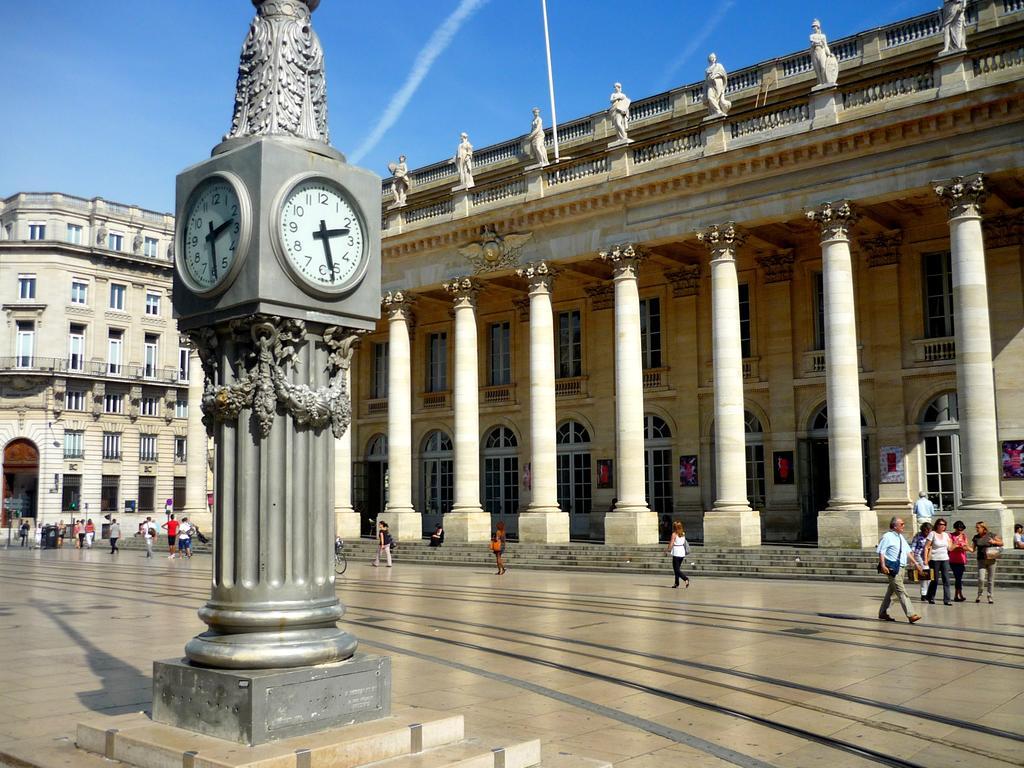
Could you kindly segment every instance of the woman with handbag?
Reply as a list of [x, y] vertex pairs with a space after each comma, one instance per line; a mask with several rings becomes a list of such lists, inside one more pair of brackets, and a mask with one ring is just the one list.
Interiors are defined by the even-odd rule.
[[685, 558], [689, 553], [689, 546], [685, 536], [682, 522], [677, 520], [672, 525], [672, 532], [666, 553], [671, 553], [673, 570], [675, 581], [673, 588], [678, 588], [681, 579], [685, 584], [685, 588], [688, 588], [690, 584], [688, 577], [681, 571], [681, 566]]
[[503, 555], [505, 550], [506, 539], [505, 526], [504, 522], [499, 522], [491, 539], [490, 547], [496, 558], [496, 563], [498, 570], [496, 575], [500, 575], [504, 574], [506, 570], [503, 559]]
[[387, 567], [392, 567], [391, 547], [392, 537], [390, 533], [388, 524], [384, 521], [379, 521], [377, 535], [377, 553], [372, 564], [373, 567], [379, 567], [382, 556], [385, 556]]
[[958, 520], [953, 525], [953, 534], [951, 535], [950, 564], [954, 577], [954, 602], [962, 602], [966, 600], [963, 594], [963, 577], [966, 569], [968, 553], [974, 551], [973, 547], [968, 541], [964, 532], [966, 527], [964, 523]]
[[989, 605], [994, 603], [993, 594], [994, 582], [997, 560], [1000, 555], [1003, 544], [1001, 537], [991, 533], [986, 523], [979, 521], [976, 525], [976, 533], [972, 541], [977, 553], [979, 573], [976, 603], [980, 603], [983, 592], [987, 588], [987, 597]]

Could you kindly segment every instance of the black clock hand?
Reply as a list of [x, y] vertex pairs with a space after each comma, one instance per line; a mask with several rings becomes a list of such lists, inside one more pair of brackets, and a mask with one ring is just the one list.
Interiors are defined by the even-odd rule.
[[206, 242], [209, 244], [211, 252], [211, 265], [212, 279], [216, 280], [218, 276], [216, 262], [216, 241], [219, 231], [215, 229], [212, 220], [209, 223], [209, 232], [206, 236]]
[[234, 219], [228, 219], [217, 227], [213, 229], [210, 236], [214, 238], [219, 237], [220, 233], [229, 227], [234, 223]]
[[331, 281], [334, 282], [334, 265], [330, 245], [330, 238], [334, 236], [340, 236], [348, 233], [350, 229], [346, 228], [328, 229], [325, 220], [321, 219], [318, 231], [313, 233], [313, 238], [321, 241], [323, 246], [326, 262], [331, 275]]

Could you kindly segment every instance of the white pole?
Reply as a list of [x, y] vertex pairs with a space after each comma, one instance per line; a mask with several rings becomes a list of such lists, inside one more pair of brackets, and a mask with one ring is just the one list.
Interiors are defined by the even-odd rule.
[[553, 82], [551, 55], [546, 4], [546, 0], [541, 0], [543, 14], [549, 88], [551, 107], [552, 131], [555, 162], [559, 162], [559, 149], [557, 127], [557, 120], [555, 108], [555, 98]]

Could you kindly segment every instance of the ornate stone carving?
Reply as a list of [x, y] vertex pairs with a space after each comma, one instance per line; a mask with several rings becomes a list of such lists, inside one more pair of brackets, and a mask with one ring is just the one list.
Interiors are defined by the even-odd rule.
[[531, 124], [531, 129], [526, 141], [526, 152], [531, 158], [534, 165], [542, 167], [548, 165], [548, 160], [547, 149], [545, 143], [545, 134], [539, 108], [533, 108], [532, 112], [533, 116]]
[[142, 395], [142, 390], [141, 386], [134, 386], [130, 388], [128, 399], [129, 401], [128, 415], [131, 420], [135, 421], [139, 418]]
[[105, 384], [101, 382], [94, 383], [92, 392], [93, 400], [91, 414], [94, 420], [100, 419], [103, 414], [103, 404], [105, 393]]
[[959, 176], [933, 183], [933, 190], [948, 207], [950, 219], [962, 216], [980, 216], [981, 206], [987, 196], [983, 174], [977, 173], [966, 176]]
[[832, 86], [837, 84], [839, 66], [837, 57], [829, 48], [826, 36], [822, 31], [820, 21], [815, 18], [812, 23], [812, 33], [809, 38], [811, 59], [812, 64], [817, 80], [818, 85]]
[[172, 240], [168, 245], [166, 251], [166, 256], [168, 260], [172, 262], [175, 260], [174, 241]]
[[65, 399], [66, 395], [66, 383], [62, 380], [57, 380], [52, 391], [52, 399], [51, 410], [55, 420], [60, 418], [64, 410]]
[[556, 270], [548, 265], [546, 261], [537, 261], [526, 265], [526, 266], [516, 270], [517, 276], [526, 281], [529, 285], [530, 291], [543, 289], [550, 293], [552, 291], [554, 278], [556, 274]]
[[828, 202], [823, 203], [816, 208], [806, 212], [806, 216], [809, 220], [817, 222], [821, 228], [821, 238], [822, 242], [835, 239], [849, 239], [849, 231], [856, 222], [857, 216], [849, 200], [841, 200], [834, 203]]
[[614, 305], [614, 285], [605, 283], [604, 284], [585, 286], [584, 290], [591, 300], [591, 307], [593, 311], [599, 311], [612, 309]]
[[383, 309], [389, 320], [396, 319], [403, 317], [410, 323], [414, 320], [412, 309], [415, 299], [412, 295], [401, 291], [389, 292], [383, 296], [381, 301]]
[[310, 16], [320, 0], [252, 0], [258, 9], [242, 48], [238, 72], [234, 110], [231, 129], [224, 139], [250, 136], [283, 135], [329, 144], [326, 91], [323, 53], [319, 39], [312, 27]]
[[944, 41], [944, 46], [941, 53], [961, 52], [966, 50], [966, 0], [944, 0], [943, 6], [941, 10], [941, 18]]
[[859, 247], [867, 256], [869, 267], [878, 267], [900, 263], [902, 242], [902, 232], [897, 230], [860, 239], [858, 243]]
[[1018, 246], [1024, 244], [1024, 211], [1015, 211], [986, 217], [983, 222], [984, 241], [987, 248], [994, 248], [1012, 246]]
[[463, 132], [460, 135], [460, 143], [458, 144], [456, 153], [450, 162], [455, 164], [457, 172], [459, 176], [459, 184], [455, 189], [469, 189], [474, 186], [473, 171], [473, 145], [469, 142], [467, 133]]
[[732, 221], [719, 225], [712, 225], [696, 233], [698, 240], [706, 246], [713, 260], [724, 258], [735, 259], [735, 253], [745, 240], [745, 234]]
[[482, 288], [481, 284], [470, 277], [460, 277], [447, 282], [443, 283], [443, 289], [452, 296], [455, 308], [466, 306], [475, 306], [478, 295]]
[[410, 179], [405, 155], [400, 155], [397, 163], [389, 163], [388, 167], [393, 177], [392, 189], [394, 196], [394, 201], [389, 208], [398, 208], [406, 205], [406, 199], [407, 193], [410, 187]]
[[102, 223], [97, 230], [95, 243], [97, 247], [106, 247], [108, 235], [108, 230]]
[[728, 82], [728, 75], [723, 65], [717, 61], [717, 55], [712, 52], [708, 57], [708, 66], [705, 71], [705, 83], [704, 88], [705, 100], [708, 110], [708, 117], [712, 118], [723, 117], [727, 115], [732, 105], [726, 97], [726, 93]]
[[473, 267], [476, 274], [507, 269], [516, 265], [521, 248], [532, 236], [532, 232], [520, 233], [514, 233], [502, 236], [489, 226], [481, 227], [481, 239], [459, 248], [459, 252], [468, 260]]
[[699, 288], [699, 281], [701, 273], [701, 266], [697, 264], [692, 265], [686, 264], [681, 266], [678, 270], [666, 272], [665, 276], [670, 282], [672, 286], [673, 296], [677, 298], [697, 295]]
[[640, 247], [630, 243], [613, 245], [609, 250], [599, 252], [599, 258], [603, 261], [612, 265], [615, 276], [628, 275], [636, 278], [640, 262], [646, 258], [646, 254]]
[[795, 257], [791, 250], [782, 250], [774, 252], [758, 255], [755, 260], [764, 270], [764, 278], [766, 283], [772, 283], [787, 282], [792, 280]]
[[518, 298], [511, 300], [514, 307], [518, 312], [519, 319], [521, 322], [529, 320], [530, 305], [530, 301], [528, 297]]
[[609, 99], [610, 103], [608, 114], [616, 134], [616, 142], [628, 142], [628, 126], [631, 101], [627, 95], [622, 92], [622, 83], [615, 83], [613, 92]]

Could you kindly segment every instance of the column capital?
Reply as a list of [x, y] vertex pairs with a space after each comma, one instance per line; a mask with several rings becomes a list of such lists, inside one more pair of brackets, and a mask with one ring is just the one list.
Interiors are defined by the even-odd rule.
[[640, 262], [646, 258], [647, 254], [641, 247], [631, 243], [624, 243], [611, 246], [608, 250], [599, 252], [599, 258], [613, 267], [615, 277], [628, 277], [637, 278]]
[[850, 230], [857, 220], [858, 216], [849, 200], [840, 200], [835, 202], [825, 202], [813, 209], [806, 211], [806, 218], [818, 223], [821, 229], [821, 242], [823, 243], [834, 240], [848, 240]]
[[389, 321], [394, 320], [403, 320], [412, 321], [413, 317], [412, 308], [416, 298], [411, 294], [401, 291], [389, 291], [382, 297], [381, 302], [382, 307]]
[[879, 234], [863, 238], [858, 241], [858, 246], [867, 256], [869, 268], [900, 264], [902, 241], [902, 230], [892, 230]]
[[324, 345], [330, 350], [329, 360], [338, 369], [346, 370], [350, 368], [354, 353], [358, 348], [363, 337], [369, 334], [368, 330], [346, 328], [341, 326], [330, 326], [323, 331]]
[[477, 297], [482, 288], [482, 283], [469, 277], [460, 277], [444, 283], [443, 286], [444, 290], [452, 296], [455, 310], [466, 307], [475, 308]]
[[949, 219], [966, 216], [971, 217], [981, 217], [981, 206], [987, 196], [983, 174], [975, 173], [967, 176], [957, 176], [949, 179], [933, 182], [933, 190], [949, 209]]
[[711, 225], [696, 233], [697, 239], [709, 250], [712, 260], [721, 259], [735, 260], [736, 251], [746, 239], [745, 234], [734, 222], [729, 221], [719, 225]]
[[678, 270], [665, 272], [665, 276], [670, 282], [672, 286], [673, 297], [677, 297], [696, 296], [699, 290], [699, 283], [701, 272], [701, 264], [682, 264]]
[[554, 279], [558, 271], [550, 266], [544, 261], [537, 261], [530, 263], [516, 270], [516, 275], [528, 283], [530, 293], [541, 291], [548, 293], [552, 292]]
[[765, 283], [771, 283], [788, 282], [792, 280], [795, 257], [791, 248], [758, 255], [755, 261], [765, 270]]

